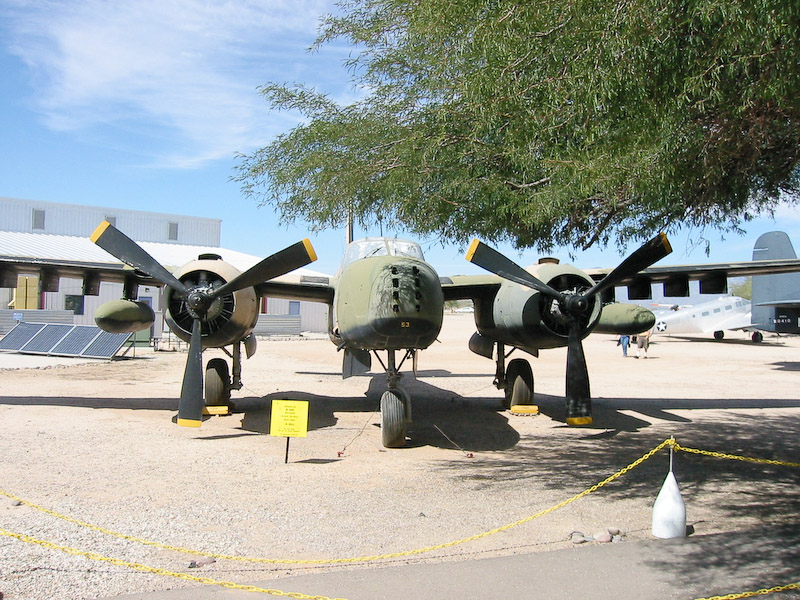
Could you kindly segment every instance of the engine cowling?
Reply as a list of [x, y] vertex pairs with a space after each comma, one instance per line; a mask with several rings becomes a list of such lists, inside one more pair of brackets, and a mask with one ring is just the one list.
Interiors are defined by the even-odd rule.
[[[534, 353], [539, 349], [560, 347], [565, 345], [568, 337], [568, 320], [559, 307], [558, 301], [537, 291], [509, 281], [504, 281], [493, 300], [480, 303], [476, 306], [476, 320], [480, 334]], [[594, 282], [581, 270], [573, 266], [546, 263], [537, 266], [530, 270], [536, 277], [555, 289], [566, 294], [578, 293], [590, 289]], [[592, 297], [586, 311], [580, 316], [582, 337], [588, 335], [596, 326], [601, 314], [600, 297]]]
[[[201, 331], [203, 347], [220, 347], [234, 343], [244, 338], [251, 333], [258, 319], [258, 297], [252, 286], [216, 298], [201, 320]], [[216, 289], [239, 275], [240, 271], [216, 255], [202, 255], [197, 260], [186, 264], [173, 274], [190, 291]], [[171, 330], [184, 341], [190, 341], [194, 314], [184, 298], [173, 292], [172, 288], [167, 288], [166, 297], [166, 320]]]

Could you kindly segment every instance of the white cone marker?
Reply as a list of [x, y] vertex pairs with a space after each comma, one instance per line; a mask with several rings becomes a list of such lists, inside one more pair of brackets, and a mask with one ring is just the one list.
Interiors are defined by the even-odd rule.
[[666, 539], [686, 536], [686, 514], [685, 505], [680, 493], [677, 481], [674, 475], [672, 465], [672, 448], [670, 448], [670, 470], [653, 505], [652, 524], [652, 535], [658, 538]]

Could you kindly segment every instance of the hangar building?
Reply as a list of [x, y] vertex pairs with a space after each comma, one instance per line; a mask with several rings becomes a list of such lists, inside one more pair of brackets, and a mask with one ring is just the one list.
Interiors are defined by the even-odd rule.
[[[242, 253], [220, 247], [221, 219], [216, 219], [103, 207], [73, 205], [0, 197], [0, 259], [38, 259], [45, 265], [47, 260], [70, 261], [78, 265], [119, 261], [91, 242], [89, 237], [100, 222], [106, 220], [136, 241], [161, 264], [173, 270], [205, 253], [217, 254], [243, 272], [264, 258]], [[100, 285], [99, 296], [84, 294], [82, 279], [61, 278], [57, 291], [42, 291], [38, 277], [13, 274], [14, 282], [8, 281], [12, 274], [0, 273], [4, 287], [0, 288], [0, 335], [8, 331], [22, 315], [26, 321], [34, 321], [27, 310], [47, 311], [47, 319], [83, 325], [94, 325], [93, 316], [95, 309], [105, 302], [122, 297], [122, 284], [105, 282]], [[327, 306], [320, 303], [263, 298], [256, 334], [315, 332], [327, 332]], [[139, 299], [150, 303], [157, 316], [152, 335], [159, 338], [163, 329], [162, 288], [140, 286]], [[288, 276], [317, 278], [326, 275], [306, 269], [299, 269]]]

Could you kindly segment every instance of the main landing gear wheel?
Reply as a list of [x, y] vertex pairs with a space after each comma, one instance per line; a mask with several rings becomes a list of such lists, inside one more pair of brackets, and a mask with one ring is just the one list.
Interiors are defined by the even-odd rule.
[[511, 361], [506, 370], [506, 380], [505, 387], [504, 408], [509, 409], [519, 405], [529, 405], [533, 404], [533, 375], [530, 365], [527, 360], [517, 358]]
[[757, 331], [752, 334], [752, 338], [751, 338], [754, 343], [761, 343], [763, 340], [763, 334]]
[[214, 358], [207, 363], [205, 373], [205, 399], [206, 405], [211, 406], [225, 405], [229, 402], [230, 398], [231, 387], [228, 364], [223, 358]]
[[719, 341], [720, 340], [724, 339], [724, 331], [718, 330], [720, 331], [716, 331], [713, 333], [714, 339]]
[[381, 411], [381, 429], [383, 446], [389, 448], [395, 448], [405, 446], [406, 430], [405, 408], [401, 393], [395, 390], [388, 390], [382, 394], [380, 407]]

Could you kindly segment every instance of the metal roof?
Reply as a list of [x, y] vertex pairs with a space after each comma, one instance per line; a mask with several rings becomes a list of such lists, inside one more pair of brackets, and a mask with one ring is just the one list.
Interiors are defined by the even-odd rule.
[[[95, 264], [100, 263], [119, 265], [120, 261], [86, 238], [82, 237], [18, 232], [0, 231], [0, 258], [12, 259], [41, 259], [70, 261]], [[137, 242], [146, 252], [171, 271], [195, 259], [200, 255], [209, 253], [221, 256], [224, 260], [243, 272], [264, 258], [220, 247], [186, 245], [169, 243]], [[293, 272], [294, 275], [318, 276], [327, 276], [322, 273], [303, 268]]]

